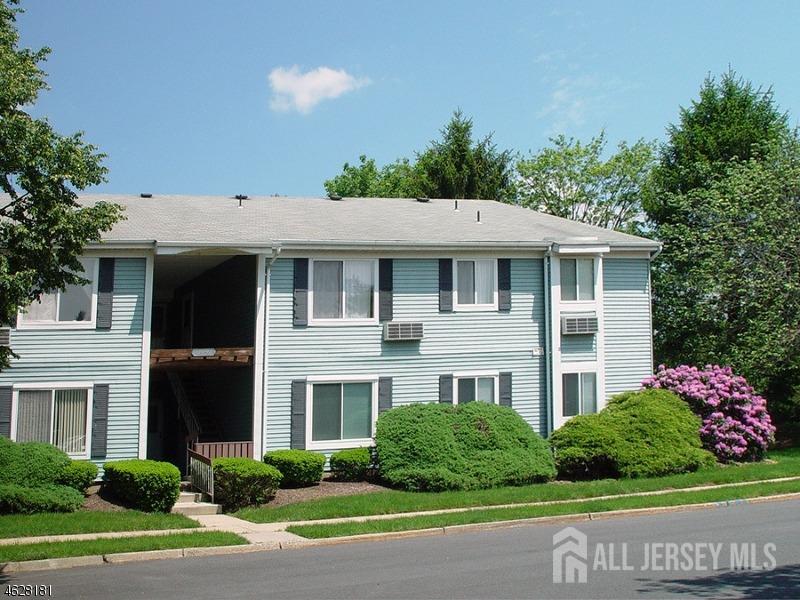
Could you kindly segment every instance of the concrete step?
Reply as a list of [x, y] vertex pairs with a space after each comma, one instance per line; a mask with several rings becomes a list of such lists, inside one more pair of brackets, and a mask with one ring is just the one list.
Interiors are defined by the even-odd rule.
[[221, 505], [204, 502], [177, 502], [170, 512], [187, 515], [205, 515], [218, 514], [222, 512], [222, 508]]
[[189, 491], [181, 491], [179, 496], [178, 503], [184, 503], [201, 502], [203, 499], [203, 494], [201, 493]]

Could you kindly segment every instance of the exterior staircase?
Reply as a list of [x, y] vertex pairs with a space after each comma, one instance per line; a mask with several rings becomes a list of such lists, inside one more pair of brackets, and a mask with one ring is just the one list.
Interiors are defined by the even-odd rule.
[[202, 493], [196, 492], [191, 489], [191, 484], [187, 481], [181, 482], [181, 492], [178, 500], [170, 512], [189, 516], [198, 515], [203, 515], [218, 514], [222, 512], [222, 507], [218, 504], [210, 503], [207, 495]]

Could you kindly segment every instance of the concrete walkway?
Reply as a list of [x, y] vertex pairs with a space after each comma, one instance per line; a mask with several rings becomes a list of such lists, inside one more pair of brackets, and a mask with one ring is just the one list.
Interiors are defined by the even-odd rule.
[[307, 539], [285, 531], [289, 523], [277, 523], [257, 524], [224, 514], [216, 514], [214, 515], [198, 515], [189, 517], [200, 523], [205, 530], [214, 530], [232, 532], [240, 535], [253, 544], [272, 545], [279, 545], [283, 547], [287, 545], [304, 545], [310, 543]]

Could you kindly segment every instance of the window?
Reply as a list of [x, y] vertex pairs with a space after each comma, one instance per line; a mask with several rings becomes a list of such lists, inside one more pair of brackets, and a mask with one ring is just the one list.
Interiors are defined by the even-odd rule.
[[497, 309], [497, 288], [496, 261], [492, 259], [481, 259], [479, 260], [457, 260], [455, 274], [456, 304], [457, 308], [468, 309], [482, 308]]
[[19, 320], [22, 327], [61, 324], [74, 324], [91, 325], [94, 321], [94, 317], [97, 273], [96, 272], [98, 261], [94, 259], [79, 259], [84, 270], [81, 276], [92, 281], [84, 285], [68, 285], [64, 291], [58, 291], [42, 294], [39, 299], [27, 307], [27, 311], [20, 313]]
[[312, 289], [313, 320], [329, 320], [372, 321], [375, 317], [376, 284], [375, 286], [377, 262], [373, 260], [313, 260], [312, 265], [313, 274]]
[[375, 382], [370, 381], [337, 382], [311, 383], [310, 443], [319, 447], [331, 446], [343, 447], [350, 443], [361, 445], [373, 437], [373, 426], [376, 410]]
[[594, 262], [593, 258], [581, 258], [577, 259], [561, 259], [560, 263], [561, 271], [561, 301], [591, 301], [595, 299]]
[[474, 401], [478, 401], [490, 403], [497, 403], [497, 375], [489, 375], [487, 376], [461, 376], [455, 377], [457, 386], [457, 390], [456, 403], [461, 404]]
[[583, 373], [566, 373], [562, 375], [563, 417], [569, 417], [581, 414], [591, 414], [597, 412], [596, 374], [592, 372], [585, 372]]
[[25, 442], [30, 441], [51, 443], [69, 455], [83, 457], [87, 456], [87, 445], [89, 414], [89, 388], [62, 388], [57, 389], [22, 389], [17, 392], [14, 433], [16, 442]]

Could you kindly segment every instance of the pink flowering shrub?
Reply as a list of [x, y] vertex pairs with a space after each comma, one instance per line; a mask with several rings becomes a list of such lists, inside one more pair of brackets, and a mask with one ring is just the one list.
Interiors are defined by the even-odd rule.
[[643, 387], [667, 389], [677, 394], [684, 399], [702, 420], [700, 436], [705, 447], [713, 452], [720, 461], [747, 461], [760, 460], [773, 440], [775, 429], [766, 408], [766, 400], [755, 392], [743, 377], [734, 375], [730, 367], [721, 367], [717, 365], [708, 365], [703, 369], [686, 365], [670, 368], [660, 365], [655, 374], [642, 382]]

